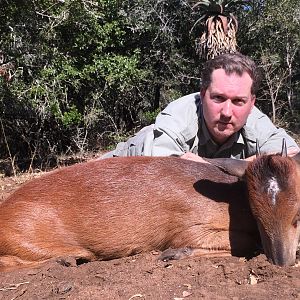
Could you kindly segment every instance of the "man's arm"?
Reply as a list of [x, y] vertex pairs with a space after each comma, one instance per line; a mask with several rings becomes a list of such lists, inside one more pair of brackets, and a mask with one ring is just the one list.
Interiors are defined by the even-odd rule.
[[292, 156], [298, 153], [300, 149], [294, 139], [282, 128], [276, 127], [267, 115], [261, 112], [258, 108], [254, 107], [251, 113], [248, 118], [247, 122], [243, 129], [243, 134], [249, 147], [249, 156], [246, 160], [252, 160], [255, 158], [256, 150], [256, 141], [260, 142], [259, 143], [259, 149], [261, 154], [273, 154], [281, 152], [283, 140], [286, 142], [288, 156]]
[[[299, 153], [299, 149], [297, 148], [290, 147], [287, 152], [287, 154], [289, 157], [293, 157], [294, 156], [298, 153]], [[251, 161], [255, 159], [256, 157], [256, 155], [253, 155], [245, 159], [247, 161]], [[272, 152], [274, 153], [269, 152], [268, 154], [275, 154], [279, 152]]]
[[150, 156], [169, 156], [173, 155], [180, 156], [187, 152], [191, 151], [191, 145], [189, 141], [197, 139], [198, 125], [198, 120], [196, 98], [199, 93], [193, 93], [195, 94], [188, 95], [172, 102], [157, 116], [153, 131], [154, 135], [151, 152]]
[[[201, 157], [197, 155], [190, 152], [187, 152], [180, 156], [180, 158], [189, 160], [204, 163], [210, 163]], [[299, 149], [296, 148], [292, 149], [292, 148], [287, 152], [288, 156], [292, 157], [299, 153]], [[252, 156], [246, 158], [243, 160], [250, 161], [251, 161], [255, 159], [256, 157], [256, 155], [252, 155]], [[270, 152], [269, 154], [271, 154]]]

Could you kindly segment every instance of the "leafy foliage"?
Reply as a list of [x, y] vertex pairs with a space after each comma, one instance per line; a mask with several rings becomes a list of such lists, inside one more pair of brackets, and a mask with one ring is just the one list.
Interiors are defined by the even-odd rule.
[[300, 33], [299, 29], [300, 23], [300, 6], [299, 1], [293, 0], [286, 1], [280, 0], [271, 0], [269, 1], [253, 1], [252, 6], [253, 10], [242, 12], [240, 19], [245, 20], [240, 31], [241, 47], [241, 51], [248, 53], [255, 57], [263, 70], [264, 80], [261, 92], [259, 96], [259, 102], [264, 111], [269, 111], [273, 121], [286, 127], [290, 125], [294, 131], [298, 130], [299, 118], [298, 112], [300, 107], [299, 96], [299, 78], [298, 78], [300, 63]]
[[[191, 89], [191, 82], [197, 82], [197, 70], [190, 70], [186, 67], [193, 59], [190, 55], [193, 51], [184, 27], [189, 27], [185, 18], [188, 7], [176, 1], [133, 1], [101, 0], [96, 1], [76, 0], [31, 0], [27, 1], [4, 1], [0, 26], [2, 37], [0, 48], [3, 55], [2, 66], [9, 65], [10, 81], [1, 76], [0, 104], [1, 108], [2, 132], [8, 141], [0, 140], [1, 152], [4, 158], [10, 153], [18, 158], [29, 158], [33, 161], [62, 153], [70, 153], [103, 147], [126, 132], [135, 128], [140, 121], [147, 119], [142, 116], [144, 112], [150, 113], [170, 101], [175, 90], [179, 93]], [[182, 14], [176, 10], [182, 8]]]

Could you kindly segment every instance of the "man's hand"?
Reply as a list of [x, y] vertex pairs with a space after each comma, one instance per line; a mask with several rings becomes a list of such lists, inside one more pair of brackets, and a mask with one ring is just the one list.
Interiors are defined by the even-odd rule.
[[194, 161], [208, 164], [210, 163], [206, 161], [201, 157], [197, 155], [190, 152], [188, 152], [186, 153], [181, 156], [180, 157], [180, 158]]
[[256, 155], [255, 155], [248, 157], [243, 160], [250, 161], [254, 161], [252, 160], [256, 159]]
[[288, 149], [288, 154], [287, 152], [288, 156], [292, 157], [299, 153], [299, 149], [294, 147], [292, 147]]

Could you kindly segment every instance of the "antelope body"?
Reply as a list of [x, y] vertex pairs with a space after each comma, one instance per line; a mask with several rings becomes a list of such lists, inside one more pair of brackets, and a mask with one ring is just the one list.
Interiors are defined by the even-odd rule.
[[[270, 173], [263, 174], [260, 166], [267, 160], [263, 157], [243, 167], [249, 192], [249, 201], [246, 183], [227, 173], [237, 174], [235, 164], [233, 169], [198, 163], [173, 157], [130, 157], [96, 160], [60, 169], [28, 182], [17, 190], [0, 205], [0, 271], [18, 267], [36, 266], [50, 259], [70, 256], [89, 261], [98, 259], [105, 260], [126, 256], [155, 249], [164, 251], [160, 259], [175, 259], [190, 256], [219, 256], [228, 255], [245, 256], [253, 254], [257, 248], [261, 237], [265, 253], [274, 264], [289, 265], [295, 262], [296, 250], [300, 232], [298, 226], [300, 196], [297, 185], [299, 175], [298, 166], [292, 159], [275, 156], [265, 156], [271, 161], [281, 161], [280, 166], [287, 164], [279, 173], [287, 182], [278, 181], [281, 191], [271, 194], [258, 183]], [[278, 165], [269, 162], [269, 167], [277, 169]], [[231, 159], [223, 165], [231, 165]], [[278, 175], [272, 173], [271, 178]], [[271, 204], [275, 197], [275, 205]]]

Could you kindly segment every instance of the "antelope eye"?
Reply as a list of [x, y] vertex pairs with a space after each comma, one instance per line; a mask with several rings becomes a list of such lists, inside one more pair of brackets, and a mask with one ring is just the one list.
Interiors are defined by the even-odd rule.
[[298, 221], [294, 221], [292, 225], [295, 227], [293, 228], [297, 228]]
[[292, 224], [296, 229], [298, 225], [298, 223], [300, 220], [300, 211], [298, 211], [298, 212], [295, 216], [292, 222]]

